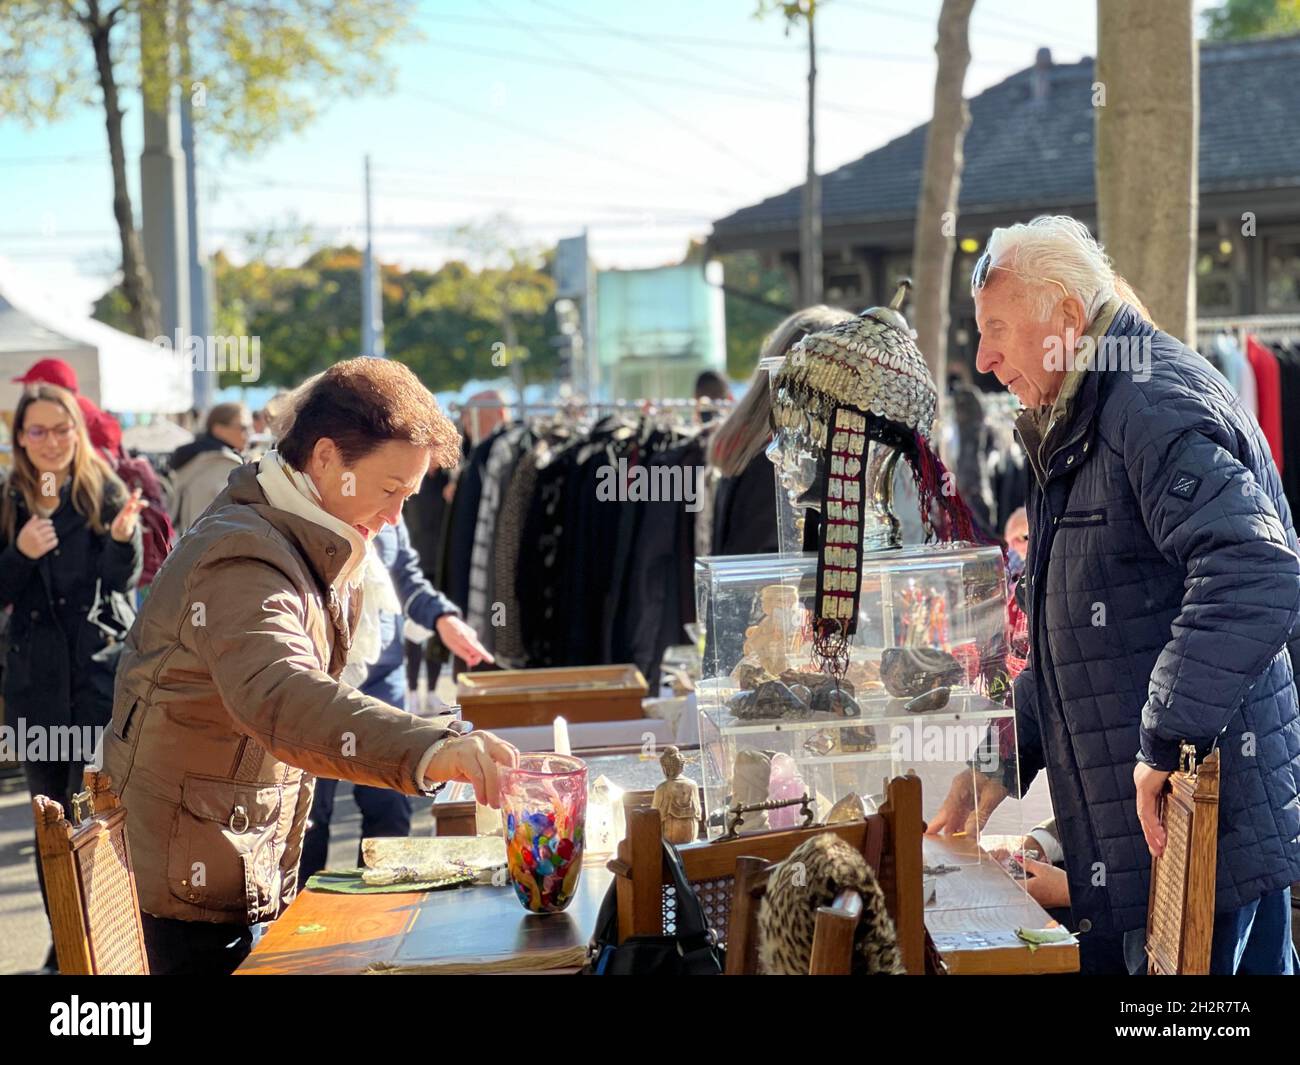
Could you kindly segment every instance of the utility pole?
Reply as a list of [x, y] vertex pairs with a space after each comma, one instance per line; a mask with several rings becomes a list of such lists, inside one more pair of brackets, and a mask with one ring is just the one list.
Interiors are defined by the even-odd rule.
[[821, 193], [820, 179], [816, 171], [815, 100], [817, 68], [816, 64], [815, 19], [816, 0], [806, 0], [807, 6], [805, 13], [808, 33], [809, 63], [808, 70], [807, 153], [805, 186], [803, 191], [800, 260], [802, 302], [805, 307], [821, 303], [823, 287]]
[[158, 298], [161, 333], [183, 353], [191, 332], [188, 233], [185, 211], [186, 198], [185, 175], [176, 94], [170, 72], [173, 68], [171, 4], [145, 5], [140, 14], [142, 35], [144, 40], [142, 106], [144, 146], [140, 159], [142, 230], [145, 259]]
[[[194, 82], [189, 46], [188, 17], [189, 0], [181, 0], [178, 10], [178, 36], [180, 48], [181, 84], [181, 135], [185, 166], [190, 327], [195, 336], [205, 338], [213, 334], [211, 287], [211, 272], [201, 253], [199, 207], [197, 185], [197, 166], [193, 111], [196, 101], [203, 104], [205, 89]], [[216, 369], [206, 363], [192, 370], [193, 407], [200, 411], [208, 410], [214, 403], [218, 382]], [[202, 351], [211, 351], [205, 339]]]
[[371, 175], [370, 168], [370, 157], [368, 153], [364, 158], [365, 188], [365, 249], [363, 265], [361, 302], [362, 324], [361, 334], [363, 355], [385, 357], [381, 295], [373, 249]]

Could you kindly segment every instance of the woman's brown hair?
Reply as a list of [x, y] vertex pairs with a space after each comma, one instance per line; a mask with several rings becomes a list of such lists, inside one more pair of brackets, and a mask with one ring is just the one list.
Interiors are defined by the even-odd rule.
[[285, 411], [276, 411], [279, 453], [293, 469], [305, 470], [318, 440], [328, 438], [336, 444], [346, 465], [351, 465], [389, 441], [401, 441], [430, 450], [432, 465], [442, 467], [454, 466], [460, 459], [460, 435], [453, 424], [440, 410], [435, 398], [406, 365], [388, 359], [361, 357], [340, 362], [306, 383], [288, 398]]
[[74, 396], [63, 388], [47, 383], [37, 383], [27, 387], [17, 405], [14, 420], [13, 466], [0, 505], [0, 527], [11, 544], [15, 541], [17, 533], [17, 508], [12, 497], [13, 489], [21, 494], [29, 514], [38, 514], [38, 500], [49, 496], [40, 492], [40, 476], [17, 439], [24, 427], [27, 410], [36, 402], [49, 402], [60, 406], [74, 426], [76, 444], [70, 465], [71, 499], [73, 506], [96, 534], [103, 535], [109, 530], [103, 519], [103, 509], [106, 493], [113, 493], [120, 499], [127, 497], [125, 487], [90, 442], [81, 410]]

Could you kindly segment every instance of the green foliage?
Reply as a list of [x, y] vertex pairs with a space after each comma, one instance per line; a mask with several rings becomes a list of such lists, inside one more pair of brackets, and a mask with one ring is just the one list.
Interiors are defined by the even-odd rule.
[[[391, 87], [391, 71], [381, 60], [382, 52], [399, 39], [410, 41], [419, 35], [409, 24], [410, 5], [398, 0], [261, 0], [254, 4], [225, 0], [184, 0], [189, 47], [181, 49], [179, 39], [141, 31], [161, 7], [157, 0], [0, 0], [0, 113], [31, 124], [57, 119], [74, 105], [100, 102], [88, 32], [116, 10], [110, 31], [116, 80], [123, 94], [143, 89], [150, 100], [161, 100], [171, 84], [191, 99], [197, 129], [238, 152], [250, 153], [275, 136], [305, 127], [335, 98]], [[157, 60], [172, 44], [180, 58], [171, 71]], [[142, 65], [150, 70], [147, 84], [142, 85]]]
[[1214, 41], [1237, 40], [1262, 36], [1272, 36], [1300, 31], [1300, 0], [1227, 0], [1222, 5], [1205, 10], [1205, 39]]
[[129, 304], [119, 285], [107, 291], [94, 303], [92, 317], [123, 332], [132, 333]]
[[[521, 256], [512, 266], [474, 268], [458, 260], [431, 271], [380, 267], [386, 349], [389, 356], [410, 366], [432, 390], [452, 390], [471, 379], [504, 377], [510, 370], [493, 362], [494, 344], [506, 342], [500, 309], [510, 307], [517, 346], [530, 354], [523, 364], [524, 381], [548, 381], [555, 376], [559, 357], [548, 339], [557, 332], [550, 304], [554, 284], [547, 273]], [[360, 351], [360, 300], [362, 252], [352, 246], [313, 251], [295, 265], [275, 265], [284, 245], [260, 233], [248, 241], [266, 254], [239, 264], [220, 252], [213, 261], [217, 299], [215, 334], [260, 337], [262, 384], [289, 387]], [[126, 304], [117, 288], [97, 301], [94, 317], [121, 327]], [[221, 381], [222, 385], [238, 383], [237, 373]]]
[[757, 5], [752, 17], [760, 19], [774, 12], [780, 13], [786, 21], [786, 31], [787, 35], [796, 24], [805, 19], [815, 16], [817, 8], [824, 5], [828, 0], [758, 0]]
[[785, 272], [778, 268], [765, 269], [758, 254], [750, 252], [719, 255], [724, 271], [724, 304], [728, 376], [735, 380], [746, 380], [751, 376], [757, 364], [763, 342], [768, 334], [789, 312], [795, 300]]

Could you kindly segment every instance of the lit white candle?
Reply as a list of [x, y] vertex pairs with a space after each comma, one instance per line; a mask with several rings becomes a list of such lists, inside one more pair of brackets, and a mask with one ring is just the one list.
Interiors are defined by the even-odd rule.
[[571, 755], [570, 742], [567, 721], [561, 716], [555, 718], [553, 723], [554, 735], [554, 750], [557, 755]]

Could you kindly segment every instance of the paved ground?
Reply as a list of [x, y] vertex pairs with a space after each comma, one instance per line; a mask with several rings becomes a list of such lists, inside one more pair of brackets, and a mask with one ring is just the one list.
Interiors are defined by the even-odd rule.
[[[0, 975], [30, 971], [42, 965], [50, 944], [49, 933], [35, 874], [34, 839], [30, 801], [23, 778], [19, 776], [0, 779]], [[343, 782], [337, 794], [329, 857], [330, 865], [348, 866], [355, 865], [360, 829], [360, 813], [351, 799], [351, 784]], [[417, 803], [413, 818], [413, 832], [428, 833], [432, 825], [429, 810], [431, 800], [421, 799]]]
[[[30, 800], [22, 774], [8, 775], [0, 768], [0, 975], [30, 971], [42, 965], [51, 942], [35, 872], [35, 843]], [[351, 798], [352, 784], [343, 781], [337, 792], [329, 855], [329, 865], [354, 866], [360, 834], [360, 812]], [[412, 833], [426, 833], [431, 830], [430, 799], [413, 799]], [[444, 677], [437, 692], [447, 702], [454, 702], [454, 688]]]

